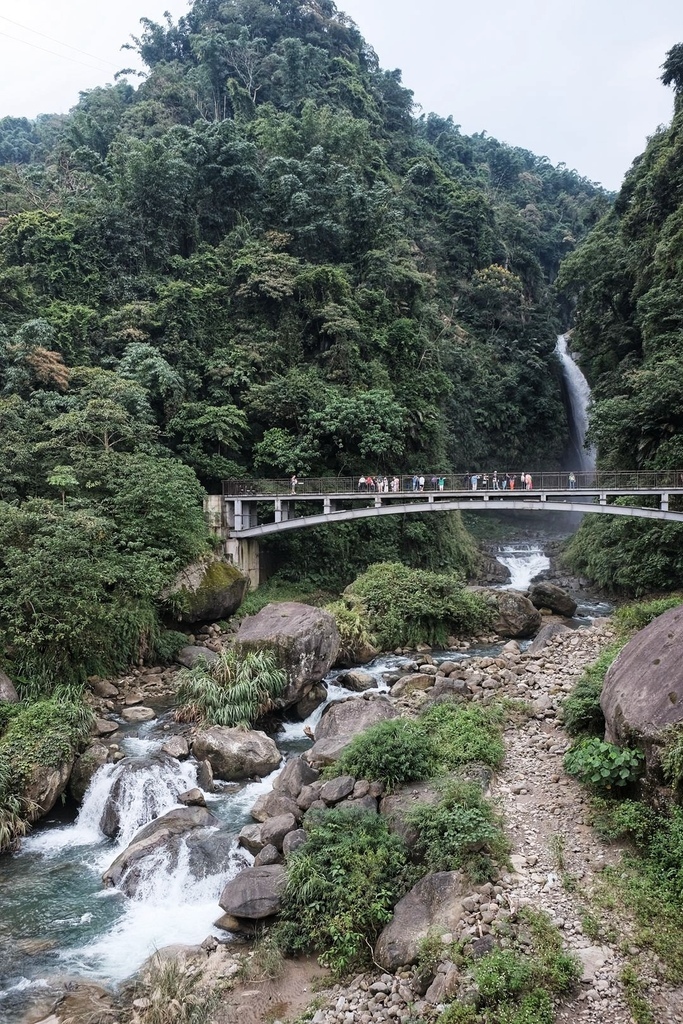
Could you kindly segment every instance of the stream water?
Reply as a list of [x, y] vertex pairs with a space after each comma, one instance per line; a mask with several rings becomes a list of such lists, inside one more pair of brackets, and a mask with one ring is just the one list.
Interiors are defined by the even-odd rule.
[[[253, 859], [234, 842], [238, 830], [252, 820], [249, 812], [259, 795], [269, 791], [280, 768], [267, 778], [244, 785], [220, 784], [216, 792], [205, 794], [208, 807], [220, 821], [219, 829], [231, 845], [227, 869], [199, 878], [192, 873], [186, 848], [173, 863], [163, 853], [150, 862], [136, 897], [130, 899], [116, 889], [103, 889], [100, 876], [141, 826], [177, 805], [177, 795], [197, 784], [196, 762], [148, 763], [149, 757], [159, 750], [173, 726], [169, 710], [158, 709], [159, 718], [141, 726], [121, 726], [121, 746], [128, 762], [104, 766], [94, 777], [76, 817], [65, 808], [39, 824], [14, 855], [0, 859], [2, 910], [0, 917], [0, 1023], [18, 1022], [26, 1005], [38, 996], [50, 996], [51, 987], [66, 975], [115, 984], [132, 975], [155, 949], [174, 943], [196, 944], [215, 931], [212, 924], [220, 914], [217, 901], [225, 882]], [[549, 564], [541, 548], [530, 542], [502, 546], [498, 557], [511, 571], [510, 585], [525, 590], [531, 578]], [[323, 704], [304, 722], [285, 722], [275, 738], [284, 757], [311, 745], [304, 729], [314, 728], [323, 711]], [[99, 828], [100, 815], [113, 786], [120, 777], [126, 779], [117, 796], [121, 830], [115, 840], [108, 839]], [[377, 692], [389, 689], [383, 676], [401, 667], [408, 659], [394, 655], [381, 657], [365, 668], [375, 676]], [[437, 653], [436, 660], [454, 660], [498, 652], [500, 645]], [[338, 683], [338, 671], [326, 677], [327, 703], [352, 695]], [[131, 771], [129, 757], [145, 763], [141, 770]]]

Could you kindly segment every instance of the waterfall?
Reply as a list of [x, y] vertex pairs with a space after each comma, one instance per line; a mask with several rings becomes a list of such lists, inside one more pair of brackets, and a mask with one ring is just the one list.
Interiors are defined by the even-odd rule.
[[512, 589], [523, 591], [529, 588], [531, 580], [539, 573], [549, 568], [550, 562], [540, 546], [533, 543], [513, 542], [501, 546], [496, 554], [496, 560], [508, 568], [510, 572], [510, 581], [499, 589]]
[[556, 351], [562, 366], [562, 371], [567, 393], [569, 406], [570, 464], [567, 469], [583, 472], [589, 472], [595, 468], [595, 451], [584, 447], [588, 424], [588, 407], [591, 396], [590, 387], [584, 375], [568, 350], [568, 334], [558, 336]]

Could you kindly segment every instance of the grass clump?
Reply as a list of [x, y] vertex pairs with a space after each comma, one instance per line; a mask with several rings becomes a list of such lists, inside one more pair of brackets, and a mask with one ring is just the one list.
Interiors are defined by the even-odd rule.
[[389, 792], [404, 783], [427, 779], [434, 775], [438, 765], [437, 748], [421, 723], [399, 718], [378, 723], [354, 738], [335, 763], [326, 770], [327, 778], [345, 774], [372, 781], [382, 781]]
[[408, 820], [419, 832], [415, 850], [430, 871], [449, 871], [462, 869], [475, 881], [485, 881], [497, 873], [498, 868], [507, 862], [509, 848], [500, 817], [485, 799], [479, 786], [475, 783], [452, 780], [445, 783], [441, 800], [435, 805], [421, 804], [409, 813]]
[[426, 642], [438, 647], [446, 646], [448, 636], [454, 633], [472, 635], [491, 628], [493, 611], [486, 599], [465, 590], [463, 577], [456, 573], [441, 573], [412, 568], [395, 562], [382, 562], [372, 566], [345, 590], [345, 595], [360, 599], [367, 610], [369, 627], [383, 650]]
[[621, 639], [628, 640], [635, 633], [643, 629], [658, 616], [671, 609], [680, 605], [683, 601], [683, 596], [679, 594], [649, 601], [639, 602], [624, 605], [617, 609], [612, 620]]
[[138, 1011], [142, 1024], [205, 1024], [219, 1004], [217, 995], [201, 988], [202, 971], [192, 968], [182, 959], [174, 959], [162, 960], [156, 957], [142, 985], [138, 988], [137, 997], [150, 1002]]
[[570, 735], [590, 734], [597, 735], [604, 733], [605, 721], [600, 702], [600, 698], [606, 673], [623, 646], [622, 642], [611, 645], [603, 651], [595, 662], [585, 668], [569, 696], [563, 701], [562, 708], [563, 723], [566, 730]]
[[438, 752], [440, 773], [455, 771], [467, 764], [482, 763], [494, 768], [499, 768], [504, 760], [505, 752], [502, 734], [505, 717], [504, 709], [498, 704], [482, 705], [478, 703], [461, 704], [451, 700], [430, 706], [420, 717], [419, 724], [431, 738]]
[[291, 953], [312, 952], [319, 954], [320, 962], [338, 975], [363, 967], [370, 960], [373, 944], [381, 929], [392, 916], [393, 907], [409, 886], [406, 849], [399, 837], [389, 832], [386, 822], [380, 815], [354, 810], [339, 809], [306, 817], [307, 842], [289, 860], [280, 922], [276, 927], [277, 938], [284, 950]]
[[201, 661], [193, 668], [179, 673], [175, 716], [177, 721], [247, 728], [274, 708], [276, 699], [284, 692], [287, 680], [286, 673], [277, 667], [275, 656], [270, 652], [249, 652], [241, 656], [230, 648], [212, 662]]
[[344, 664], [353, 664], [357, 662], [359, 655], [363, 654], [371, 648], [375, 648], [377, 642], [376, 638], [369, 628], [367, 611], [361, 600], [350, 595], [347, 595], [341, 599], [327, 605], [326, 610], [334, 617], [340, 637], [340, 647], [337, 661]]
[[573, 991], [581, 973], [577, 959], [563, 951], [561, 936], [544, 914], [527, 908], [520, 915], [520, 921], [530, 941], [530, 947], [496, 948], [488, 955], [470, 964], [466, 971], [474, 984], [474, 1002], [469, 1005], [462, 1002], [453, 1002], [439, 1018], [437, 1024], [552, 1024], [555, 1018], [553, 999]]

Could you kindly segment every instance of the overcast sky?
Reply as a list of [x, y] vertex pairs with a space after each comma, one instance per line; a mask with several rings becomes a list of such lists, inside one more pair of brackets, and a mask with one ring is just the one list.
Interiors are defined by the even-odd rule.
[[[683, 0], [489, 0], [485, 3], [468, 0], [342, 0], [337, 4], [355, 20], [386, 68], [401, 67], [405, 82], [424, 111], [453, 116], [467, 134], [480, 130], [573, 167], [589, 178], [614, 189], [657, 125], [671, 120], [672, 94], [657, 81], [666, 51], [683, 39]], [[111, 81], [116, 70], [132, 64], [133, 57], [119, 48], [139, 27], [140, 16], [160, 20], [166, 9], [176, 18], [188, 9], [186, 0], [0, 0], [0, 115], [33, 116], [42, 112], [65, 112], [78, 100], [78, 91]]]

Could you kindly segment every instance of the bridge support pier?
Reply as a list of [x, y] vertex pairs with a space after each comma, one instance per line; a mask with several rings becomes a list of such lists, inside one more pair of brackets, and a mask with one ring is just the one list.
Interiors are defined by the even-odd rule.
[[662, 493], [660, 500], [660, 511], [669, 511], [669, 493]]
[[260, 586], [260, 553], [258, 540], [253, 538], [229, 538], [225, 543], [226, 555], [241, 572], [250, 579], [250, 589], [255, 590]]

